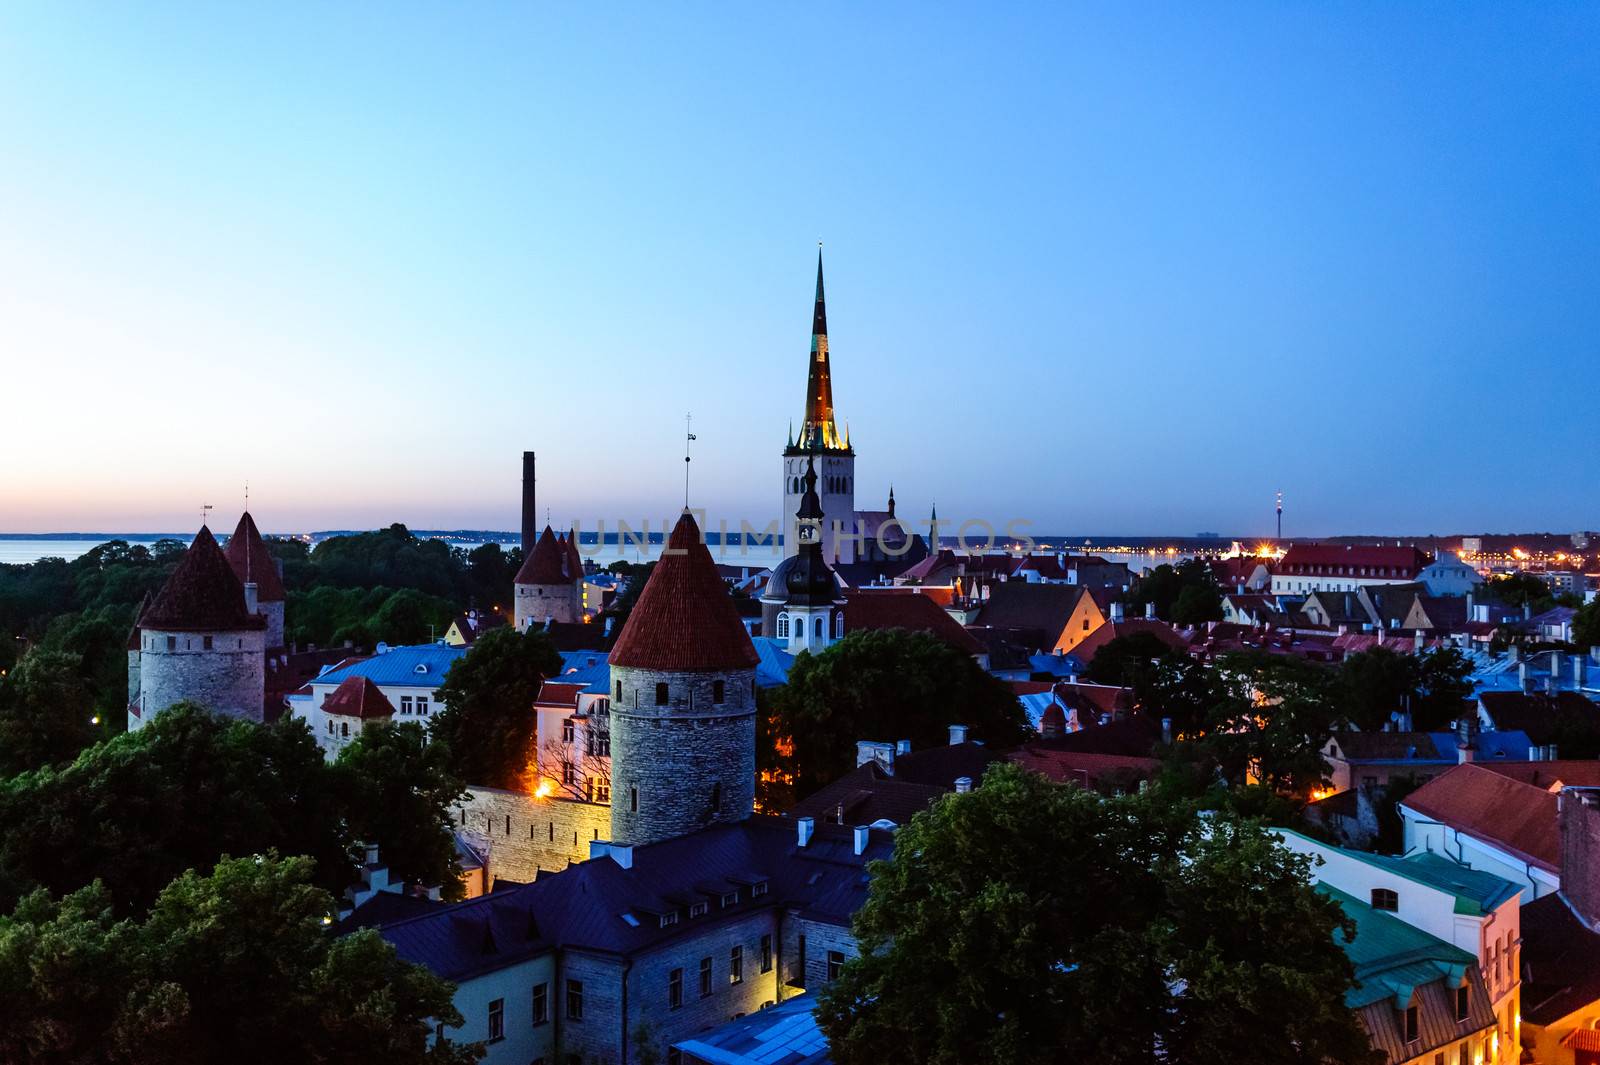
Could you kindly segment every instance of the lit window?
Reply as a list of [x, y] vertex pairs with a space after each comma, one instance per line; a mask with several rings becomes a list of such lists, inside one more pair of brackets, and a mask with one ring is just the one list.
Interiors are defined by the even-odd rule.
[[743, 959], [742, 946], [736, 945], [731, 948], [729, 966], [729, 985], [736, 985], [743, 982]]

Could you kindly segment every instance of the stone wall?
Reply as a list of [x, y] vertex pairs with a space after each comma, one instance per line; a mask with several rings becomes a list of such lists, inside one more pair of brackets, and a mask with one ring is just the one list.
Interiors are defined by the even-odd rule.
[[262, 721], [265, 683], [264, 631], [259, 630], [210, 633], [174, 632], [147, 629], [142, 631], [139, 659], [140, 725], [147, 724], [155, 714], [175, 703], [186, 700], [201, 704], [217, 714], [258, 722]]
[[525, 630], [531, 623], [543, 623], [548, 620], [566, 623], [582, 622], [582, 616], [578, 605], [580, 592], [578, 583], [554, 585], [514, 584], [514, 624], [519, 631]]
[[1576, 915], [1592, 930], [1600, 931], [1600, 788], [1567, 787], [1561, 791], [1558, 802], [1561, 855], [1561, 890]]
[[553, 872], [566, 868], [568, 864], [588, 859], [592, 840], [607, 838], [610, 830], [610, 808], [604, 804], [553, 797], [538, 798], [526, 793], [472, 786], [467, 801], [457, 807], [456, 822], [467, 833], [487, 847], [488, 857], [487, 882], [491, 885], [496, 878], [519, 883], [532, 882], [540, 871]]
[[284, 647], [285, 602], [281, 601], [258, 603], [257, 613], [267, 619], [267, 626], [265, 636], [265, 647], [269, 649]]
[[[611, 709], [612, 800], [610, 838], [620, 843], [643, 844], [684, 835], [712, 823], [740, 821], [753, 812], [755, 769], [755, 707], [753, 670], [683, 673], [612, 666], [613, 702]], [[667, 684], [667, 704], [656, 704], [657, 684]], [[715, 700], [717, 684], [722, 684], [722, 702]]]
[[[791, 985], [785, 992], [784, 998], [799, 993], [800, 986], [809, 992], [815, 992], [827, 984], [828, 958], [830, 951], [838, 951], [848, 959], [860, 953], [848, 927], [831, 923], [805, 919], [793, 914], [785, 923], [783, 948], [784, 978]], [[803, 972], [800, 971], [800, 936], [805, 936], [805, 944]]]
[[[667, 1046], [740, 1015], [750, 1014], [781, 999], [777, 959], [778, 911], [773, 906], [724, 922], [696, 925], [709, 919], [679, 918], [688, 925], [684, 935], [636, 959], [629, 977], [629, 1025], [647, 1024], [663, 1061]], [[683, 970], [682, 1006], [672, 1009], [669, 996], [670, 977], [673, 969]], [[761, 940], [764, 935], [773, 937], [773, 965], [771, 971], [761, 972]], [[742, 951], [743, 979], [737, 985], [730, 981], [731, 955], [735, 945]], [[703, 997], [700, 990], [701, 962], [705, 957], [711, 960], [711, 993]]]

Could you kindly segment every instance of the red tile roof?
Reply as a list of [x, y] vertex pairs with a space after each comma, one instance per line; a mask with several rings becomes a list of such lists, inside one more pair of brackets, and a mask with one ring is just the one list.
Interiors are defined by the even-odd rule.
[[257, 586], [257, 602], [279, 602], [285, 600], [285, 590], [278, 572], [276, 563], [259, 532], [251, 514], [247, 510], [242, 515], [223, 553], [241, 584], [253, 581]]
[[906, 594], [897, 589], [848, 589], [844, 610], [845, 633], [863, 630], [902, 629], [930, 634], [966, 654], [976, 655], [983, 652], [983, 646], [930, 597], [918, 594]]
[[1161, 621], [1140, 618], [1114, 622], [1106, 622], [1096, 628], [1082, 641], [1068, 651], [1087, 666], [1099, 650], [1115, 638], [1128, 636], [1137, 632], [1149, 632], [1176, 651], [1186, 651], [1191, 643], [1190, 636]]
[[525, 585], [556, 585], [572, 583], [581, 575], [581, 566], [574, 572], [570, 571], [571, 558], [565, 545], [559, 540], [551, 527], [547, 525], [514, 578], [514, 584]]
[[1556, 794], [1498, 771], [1502, 767], [1470, 763], [1457, 766], [1428, 782], [1401, 801], [1404, 805], [1420, 814], [1485, 841], [1550, 872], [1560, 872], [1560, 857]]
[[1290, 547], [1275, 569], [1276, 576], [1342, 576], [1356, 578], [1391, 578], [1397, 581], [1413, 579], [1427, 563], [1428, 557], [1416, 547], [1398, 547], [1321, 544], [1295, 544]]
[[393, 705], [372, 680], [364, 676], [349, 676], [325, 699], [322, 706], [323, 713], [367, 719], [393, 717], [395, 712]]
[[609, 661], [612, 666], [678, 671], [752, 669], [758, 662], [757, 654], [692, 516], [686, 512], [678, 521], [663, 552], [612, 649]]
[[535, 699], [535, 705], [550, 707], [576, 708], [578, 695], [585, 688], [586, 684], [570, 682], [544, 681]]
[[195, 539], [139, 622], [141, 628], [164, 631], [212, 632], [264, 629], [266, 618], [246, 613], [243, 587], [208, 528], [203, 525]]
[[1030, 770], [1038, 772], [1059, 783], [1076, 783], [1092, 788], [1103, 776], [1115, 772], [1128, 772], [1137, 777], [1147, 779], [1154, 776], [1161, 764], [1156, 758], [1054, 749], [1034, 744], [1030, 744], [1009, 753], [1009, 760]]

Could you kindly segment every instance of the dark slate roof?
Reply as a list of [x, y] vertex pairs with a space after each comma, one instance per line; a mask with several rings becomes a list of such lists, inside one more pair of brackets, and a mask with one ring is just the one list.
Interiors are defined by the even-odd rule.
[[367, 719], [373, 719], [394, 717], [395, 711], [393, 705], [373, 681], [367, 676], [350, 675], [344, 680], [325, 699], [322, 706], [323, 713]]
[[1541, 1026], [1551, 1024], [1600, 998], [1600, 935], [1583, 926], [1558, 892], [1522, 905], [1520, 912], [1522, 943], [1521, 957], [1523, 973], [1522, 1014], [1524, 1020]]
[[929, 596], [900, 589], [881, 589], [867, 588], [847, 590], [844, 611], [845, 632], [891, 629], [895, 628], [932, 635], [965, 654], [973, 655], [984, 653], [982, 645]]
[[1062, 631], [1086, 589], [1072, 585], [1006, 581], [991, 585], [988, 597], [977, 619], [978, 624], [993, 628], [1029, 629], [1042, 631], [1051, 645]]
[[1142, 757], [1151, 755], [1161, 736], [1160, 724], [1141, 712], [1134, 712], [1124, 718], [1111, 721], [1105, 725], [1091, 724], [1057, 739], [1033, 741], [1033, 746], [1043, 750], [1060, 750], [1113, 755]]
[[810, 816], [822, 821], [852, 825], [887, 820], [901, 826], [942, 795], [953, 791], [956, 778], [967, 776], [976, 786], [991, 763], [1005, 756], [981, 744], [968, 742], [927, 748], [895, 757], [892, 776], [874, 762], [862, 765], [813, 793], [790, 811], [791, 816]]
[[[738, 823], [712, 826], [689, 835], [633, 849], [632, 868], [625, 869], [609, 857], [588, 860], [525, 884], [384, 926], [380, 932], [404, 960], [425, 965], [437, 975], [457, 982], [506, 967], [556, 948], [574, 948], [626, 956], [653, 949], [727, 919], [778, 906], [795, 909], [811, 919], [845, 926], [866, 898], [865, 863], [890, 856], [892, 834], [874, 829], [864, 854], [854, 854], [852, 829], [819, 824], [808, 846], [798, 847], [794, 820], [756, 815]], [[689, 901], [709, 901], [707, 916], [689, 918]], [[720, 907], [720, 892], [739, 888], [739, 902]], [[769, 884], [767, 894], [753, 898], [748, 885], [764, 880]], [[677, 923], [662, 928], [658, 918], [665, 913], [678, 913]]]
[[677, 671], [753, 669], [759, 660], [745, 627], [691, 515], [686, 511], [680, 518], [610, 653], [611, 666]]
[[570, 572], [572, 564], [566, 545], [558, 538], [551, 527], [547, 525], [528, 554], [514, 579], [514, 584], [525, 585], [556, 585], [572, 583], [581, 575], [581, 568], [575, 572]]
[[156, 597], [139, 621], [141, 629], [164, 631], [214, 632], [263, 629], [267, 623], [264, 617], [247, 613], [242, 586], [209, 529], [203, 526]]
[[385, 891], [377, 894], [337, 922], [333, 929], [340, 936], [365, 928], [376, 928], [434, 911], [447, 904], [419, 896]]
[[1600, 735], [1600, 707], [1578, 692], [1564, 691], [1553, 694], [1512, 691], [1486, 691], [1479, 694], [1479, 699], [1497, 730], [1522, 730], [1534, 744], [1543, 745], [1576, 735]]
[[285, 590], [278, 572], [277, 565], [259, 532], [250, 513], [246, 511], [242, 515], [236, 528], [228, 542], [224, 553], [241, 584], [251, 582], [257, 584], [257, 602], [279, 602], [285, 600]]

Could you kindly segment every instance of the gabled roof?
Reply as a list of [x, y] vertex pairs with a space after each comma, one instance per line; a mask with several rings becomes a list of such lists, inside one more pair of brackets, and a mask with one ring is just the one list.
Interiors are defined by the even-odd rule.
[[352, 675], [368, 677], [380, 686], [417, 687], [435, 688], [441, 685], [453, 664], [470, 651], [465, 647], [453, 647], [440, 643], [392, 647], [383, 653], [342, 665], [313, 679], [315, 684], [339, 684]]
[[265, 543], [250, 513], [245, 510], [228, 542], [224, 554], [241, 584], [253, 582], [257, 585], [257, 602], [279, 602], [285, 600], [285, 591], [275, 561]]
[[1559, 872], [1560, 861], [1556, 795], [1542, 788], [1516, 780], [1497, 771], [1501, 768], [1468, 763], [1451, 768], [1401, 800], [1402, 806], [1484, 841], [1549, 872]]
[[1477, 957], [1367, 904], [1325, 883], [1318, 883], [1315, 890], [1334, 899], [1356, 924], [1356, 934], [1347, 940], [1340, 930], [1333, 933], [1355, 968], [1357, 986], [1346, 994], [1346, 1003], [1353, 1008], [1389, 998], [1402, 1009], [1416, 985], [1436, 980], [1458, 983], [1467, 970], [1476, 964]]
[[[632, 849], [632, 867], [626, 869], [608, 857], [588, 860], [553, 874], [541, 874], [535, 882], [437, 909], [417, 917], [384, 926], [380, 932], [404, 960], [425, 965], [438, 976], [458, 983], [562, 947], [629, 956], [679, 937], [700, 934], [706, 927], [773, 907], [790, 908], [813, 920], [844, 927], [865, 899], [867, 863], [888, 857], [893, 844], [890, 832], [871, 830], [865, 852], [855, 855], [851, 829], [819, 823], [807, 847], [796, 847], [796, 825], [791, 819], [757, 816]], [[704, 898], [712, 902], [707, 916], [690, 918], [685, 900]], [[724, 909], [708, 892], [739, 888], [739, 901]], [[742, 886], [765, 880], [770, 887], [764, 895], [754, 896]], [[655, 916], [678, 912], [679, 921], [664, 928]]]
[[256, 630], [265, 628], [266, 618], [246, 612], [243, 587], [208, 528], [203, 526], [154, 600], [140, 619], [140, 628], [163, 631], [212, 632]]
[[1565, 736], [1600, 734], [1600, 707], [1583, 695], [1573, 691], [1562, 691], [1554, 694], [1513, 691], [1483, 691], [1477, 696], [1496, 730], [1519, 730], [1526, 733], [1533, 743], [1542, 745], [1557, 742]]
[[1525, 1021], [1546, 1027], [1600, 999], [1600, 934], [1590, 930], [1575, 916], [1567, 902], [1557, 893], [1523, 904], [1520, 911], [1521, 957], [1526, 975], [1522, 987], [1522, 1016]]
[[581, 566], [575, 571], [571, 570], [571, 557], [565, 544], [558, 540], [552, 528], [547, 525], [514, 578], [514, 585], [556, 585], [572, 583], [581, 575]]
[[880, 630], [897, 628], [932, 635], [965, 654], [974, 655], [983, 653], [983, 646], [931, 598], [918, 594], [907, 594], [897, 589], [866, 589], [848, 589], [843, 610], [846, 632]]
[[677, 523], [636, 604], [610, 652], [612, 666], [677, 671], [753, 669], [759, 658], [691, 514], [685, 512]]
[[1335, 852], [1455, 897], [1454, 913], [1479, 917], [1487, 915], [1516, 896], [1521, 890], [1521, 886], [1491, 873], [1472, 869], [1431, 852], [1421, 852], [1405, 857], [1384, 855], [1327, 844], [1288, 828], [1274, 828], [1274, 832], [1299, 838], [1319, 849]]
[[323, 713], [359, 718], [364, 720], [393, 717], [395, 712], [392, 704], [373, 681], [368, 677], [352, 675], [346, 678], [322, 703]]
[[1099, 650], [1114, 639], [1142, 632], [1149, 633], [1176, 651], [1186, 651], [1191, 643], [1191, 636], [1162, 621], [1140, 618], [1115, 622], [1107, 621], [1092, 631], [1087, 637], [1072, 648], [1071, 653], [1076, 656], [1087, 666]]
[[1001, 754], [982, 744], [968, 742], [920, 749], [895, 757], [892, 775], [873, 762], [861, 765], [801, 801], [788, 813], [793, 817], [808, 816], [844, 824], [871, 824], [883, 819], [902, 825], [941, 796], [952, 791], [958, 777], [968, 777], [976, 786], [990, 763], [1004, 759]]
[[993, 628], [1030, 629], [1041, 631], [1052, 646], [1063, 630], [1082, 597], [1089, 594], [1085, 588], [1073, 585], [1034, 583], [1019, 581], [1007, 581], [990, 586], [988, 598], [978, 616], [977, 624]]
[[559, 681], [545, 680], [535, 698], [535, 707], [577, 709], [578, 695], [584, 690], [585, 684], [563, 680]]

